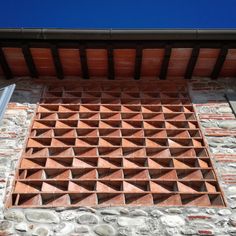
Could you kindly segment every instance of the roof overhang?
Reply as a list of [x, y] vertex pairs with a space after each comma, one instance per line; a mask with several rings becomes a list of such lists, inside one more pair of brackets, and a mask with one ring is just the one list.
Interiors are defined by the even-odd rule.
[[[201, 76], [208, 76], [214, 79], [220, 76], [236, 76], [236, 55], [236, 29], [205, 30], [197, 29], [172, 29], [128, 29], [126, 30], [120, 29], [30, 29], [22, 28], [12, 29], [0, 29], [0, 62], [2, 69], [2, 73], [7, 78], [26, 75], [33, 77], [54, 75], [60, 78], [72, 75], [88, 78], [91, 76], [105, 76], [113, 80], [122, 69], [116, 66], [120, 59], [125, 64], [133, 66], [133, 74], [129, 73], [123, 76], [138, 78], [151, 74], [161, 79], [165, 79], [170, 76], [183, 77], [189, 79], [192, 75]], [[79, 60], [81, 72], [74, 73], [69, 67], [65, 65], [64, 58], [74, 60]], [[88, 62], [95, 60], [98, 50], [106, 50], [98, 56], [98, 61], [103, 63], [97, 71], [106, 70], [108, 73], [91, 73], [98, 65]], [[51, 57], [52, 61], [48, 60], [48, 66], [54, 68], [40, 72], [43, 67], [38, 62], [47, 59]], [[159, 69], [155, 71], [153, 68], [148, 68], [148, 59], [155, 66], [154, 62], [161, 61], [161, 65], [156, 64]], [[78, 50], [78, 59], [71, 57], [66, 58], [70, 50]], [[44, 51], [43, 59], [39, 57], [41, 48], [41, 55], [43, 54], [43, 49], [49, 49], [50, 56]], [[16, 68], [17, 59], [21, 62], [22, 68]], [[177, 63], [181, 63], [185, 60], [181, 68], [174, 68]], [[176, 74], [173, 72], [169, 73], [170, 65], [176, 70]], [[126, 50], [127, 59], [120, 50]], [[202, 73], [194, 73], [195, 70], [202, 70]], [[177, 49], [182, 50], [182, 53], [176, 54]], [[208, 70], [204, 66], [204, 59], [208, 66]], [[157, 53], [157, 50], [163, 50], [163, 53]], [[55, 69], [55, 73], [46, 73]], [[130, 57], [134, 57], [132, 63]], [[124, 71], [129, 69], [123, 67]], [[152, 69], [153, 73], [148, 73]], [[186, 56], [183, 59], [181, 55]], [[148, 71], [144, 74], [142, 71]]]

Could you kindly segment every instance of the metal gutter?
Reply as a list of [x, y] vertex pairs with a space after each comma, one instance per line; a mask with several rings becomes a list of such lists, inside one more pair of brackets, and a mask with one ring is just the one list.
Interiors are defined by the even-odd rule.
[[0, 31], [0, 39], [9, 40], [25, 40], [23, 39], [31, 40], [175, 40], [179, 41], [184, 40], [214, 40], [236, 40], [236, 29], [193, 29], [128, 29], [62, 29], [40, 28], [28, 29], [30, 28], [2, 28]]

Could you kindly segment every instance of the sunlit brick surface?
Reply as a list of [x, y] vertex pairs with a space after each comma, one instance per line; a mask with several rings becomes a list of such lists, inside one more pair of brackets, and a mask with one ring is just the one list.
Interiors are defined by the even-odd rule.
[[100, 82], [84, 81], [68, 86], [49, 86], [45, 89], [42, 100], [38, 107], [27, 144], [18, 170], [10, 204], [14, 206], [25, 207], [72, 206], [86, 205], [91, 206], [99, 205], [104, 206], [113, 205], [151, 205], [166, 206], [170, 205], [199, 206], [223, 206], [224, 203], [220, 189], [194, 113], [193, 107], [184, 86], [175, 83], [173, 89], [169, 83], [162, 84], [157, 82], [122, 82], [112, 81]]

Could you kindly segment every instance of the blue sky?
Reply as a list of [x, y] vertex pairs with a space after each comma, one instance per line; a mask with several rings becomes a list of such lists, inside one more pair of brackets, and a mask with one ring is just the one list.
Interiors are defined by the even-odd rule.
[[236, 0], [146, 0], [56, 0], [1, 0], [0, 28], [11, 27], [24, 27], [73, 28], [236, 28]]

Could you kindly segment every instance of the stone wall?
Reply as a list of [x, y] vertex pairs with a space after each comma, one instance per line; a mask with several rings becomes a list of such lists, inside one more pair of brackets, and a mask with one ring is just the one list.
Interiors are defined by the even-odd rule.
[[[87, 207], [81, 207], [74, 209], [66, 209], [62, 208], [50, 209], [4, 209], [3, 200], [10, 190], [15, 168], [21, 155], [33, 114], [41, 93], [43, 86], [28, 79], [19, 79], [10, 83], [15, 82], [17, 86], [0, 127], [0, 195], [1, 199], [0, 230], [0, 235], [23, 235], [27, 236], [31, 235], [40, 236], [53, 235], [62, 236], [66, 235], [77, 236], [110, 236], [114, 235], [125, 236], [138, 236], [142, 235], [151, 236], [174, 235], [172, 236], [185, 235], [217, 235], [221, 236], [232, 235], [236, 235], [236, 140], [235, 136], [236, 132], [236, 120], [224, 96], [225, 91], [236, 91], [236, 83], [231, 79], [223, 79], [215, 81], [200, 78], [202, 79], [193, 79], [189, 85], [190, 93], [201, 124], [203, 133], [209, 145], [209, 148], [218, 174], [219, 180], [225, 194], [228, 206], [220, 209], [216, 208], [211, 208], [183, 207], [179, 208], [167, 207], [163, 208], [159, 207], [119, 207], [101, 208], [95, 209]], [[0, 81], [0, 85], [7, 85], [6, 81]]]

